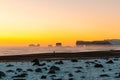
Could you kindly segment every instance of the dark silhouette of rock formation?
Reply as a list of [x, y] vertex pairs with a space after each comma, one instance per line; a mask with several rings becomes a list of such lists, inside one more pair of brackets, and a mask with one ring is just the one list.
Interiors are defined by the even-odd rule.
[[105, 40], [101, 41], [76, 41], [76, 46], [83, 45], [113, 45], [111, 43]]

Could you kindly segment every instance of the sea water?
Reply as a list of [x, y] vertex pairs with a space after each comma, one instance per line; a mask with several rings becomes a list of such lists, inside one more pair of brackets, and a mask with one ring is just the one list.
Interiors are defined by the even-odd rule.
[[94, 51], [99, 51], [114, 50], [120, 50], [120, 45], [113, 45], [115, 46], [107, 45], [103, 45], [99, 46], [94, 45], [90, 46], [86, 46], [72, 47], [0, 47], [0, 56], [9, 55], [14, 55], [29, 54], [44, 53], [51, 53], [56, 52], [54, 53], [65, 52], [70, 53], [75, 52], [79, 52]]

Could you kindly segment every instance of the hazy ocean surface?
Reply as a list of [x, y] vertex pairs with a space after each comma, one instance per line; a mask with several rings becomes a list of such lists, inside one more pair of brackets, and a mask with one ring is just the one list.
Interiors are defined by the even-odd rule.
[[55, 50], [56, 54], [58, 52], [68, 52], [69, 53], [74, 52], [78, 52], [93, 51], [98, 51], [113, 50], [120, 50], [120, 46], [116, 45], [118, 46], [109, 46], [111, 45], [107, 46], [109, 45], [105, 46], [107, 45], [104, 45], [100, 46], [87, 46], [73, 47], [0, 47], [0, 56], [7, 55], [14, 55], [29, 54], [44, 53], [50, 53], [48, 52], [53, 53]]

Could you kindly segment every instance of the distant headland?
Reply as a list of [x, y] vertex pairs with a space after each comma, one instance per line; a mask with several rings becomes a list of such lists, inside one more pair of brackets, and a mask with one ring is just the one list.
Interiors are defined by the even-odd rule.
[[120, 45], [120, 39], [113, 39], [109, 40], [105, 40], [93, 41], [79, 41], [81, 40], [76, 41], [76, 46], [83, 45]]
[[[77, 40], [75, 44], [76, 46], [87, 45], [120, 45], [120, 39], [106, 39], [108, 40], [103, 40], [89, 41]], [[40, 44], [29, 44], [29, 47], [40, 47]], [[56, 42], [55, 47], [62, 47], [62, 42]], [[53, 47], [53, 45], [49, 44], [48, 47]]]
[[29, 44], [29, 47], [40, 47], [40, 44]]

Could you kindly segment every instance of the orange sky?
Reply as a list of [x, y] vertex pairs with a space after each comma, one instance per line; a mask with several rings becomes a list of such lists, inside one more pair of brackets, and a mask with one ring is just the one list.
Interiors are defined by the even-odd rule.
[[39, 43], [44, 46], [48, 45], [49, 44], [53, 44], [53, 45], [57, 42], [61, 42], [65, 45], [75, 45], [75, 41], [78, 40], [92, 40], [113, 39], [120, 39], [120, 0], [0, 0], [0, 46], [3, 45], [26, 45], [30, 43]]

